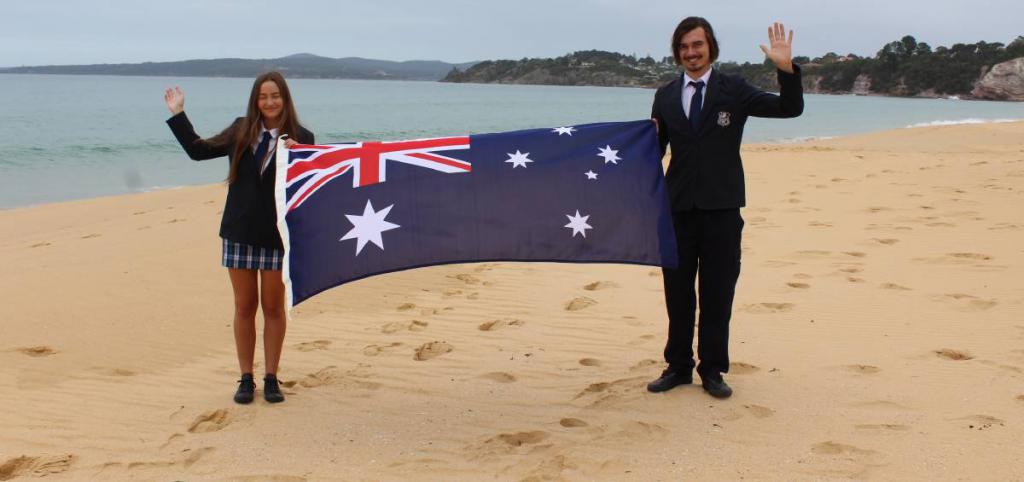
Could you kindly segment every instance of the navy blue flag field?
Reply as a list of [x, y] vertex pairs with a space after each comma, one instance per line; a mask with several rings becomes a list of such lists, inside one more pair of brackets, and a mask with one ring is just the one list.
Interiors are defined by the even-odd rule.
[[283, 275], [290, 307], [334, 286], [378, 274], [431, 265], [489, 261], [539, 261], [621, 263], [677, 267], [675, 240], [655, 128], [651, 120], [643, 120], [394, 142], [366, 142], [339, 144], [278, 146], [276, 174], [278, 225], [285, 248]]

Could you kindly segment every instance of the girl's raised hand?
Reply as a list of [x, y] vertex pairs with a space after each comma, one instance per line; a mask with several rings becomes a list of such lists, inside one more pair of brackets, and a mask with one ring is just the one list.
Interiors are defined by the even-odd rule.
[[174, 87], [165, 89], [164, 97], [166, 104], [173, 116], [183, 112], [184, 108], [185, 95], [180, 87]]

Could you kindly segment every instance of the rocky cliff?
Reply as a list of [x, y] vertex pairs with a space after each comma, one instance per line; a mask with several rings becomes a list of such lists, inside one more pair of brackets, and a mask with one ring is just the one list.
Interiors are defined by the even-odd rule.
[[976, 82], [974, 88], [971, 93], [973, 97], [981, 99], [1024, 101], [1024, 57], [996, 64]]

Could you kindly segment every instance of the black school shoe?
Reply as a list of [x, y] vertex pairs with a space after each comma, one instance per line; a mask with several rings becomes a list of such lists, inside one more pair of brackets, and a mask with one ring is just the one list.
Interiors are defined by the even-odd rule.
[[252, 373], [247, 373], [242, 375], [241, 379], [239, 381], [239, 386], [234, 396], [234, 401], [239, 404], [246, 404], [251, 403], [254, 399], [255, 384]]
[[671, 367], [663, 371], [662, 375], [657, 379], [651, 382], [647, 386], [648, 392], [657, 393], [667, 391], [679, 385], [692, 384], [692, 371], [688, 369], [684, 370], [678, 370]]
[[279, 387], [279, 383], [275, 375], [269, 374], [264, 377], [264, 389], [263, 391], [265, 400], [270, 403], [278, 403], [283, 402], [285, 398]]
[[729, 398], [733, 393], [731, 388], [724, 380], [721, 374], [708, 374], [707, 376], [701, 375], [703, 389], [710, 395], [716, 398], [722, 399]]

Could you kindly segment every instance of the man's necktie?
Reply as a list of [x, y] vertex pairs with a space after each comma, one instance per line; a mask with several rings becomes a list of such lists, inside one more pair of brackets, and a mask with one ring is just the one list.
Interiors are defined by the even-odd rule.
[[703, 81], [697, 82], [690, 81], [688, 85], [695, 87], [695, 92], [691, 98], [690, 109], [688, 116], [692, 129], [695, 133], [699, 131], [702, 107], [702, 90], [705, 84]]

